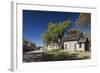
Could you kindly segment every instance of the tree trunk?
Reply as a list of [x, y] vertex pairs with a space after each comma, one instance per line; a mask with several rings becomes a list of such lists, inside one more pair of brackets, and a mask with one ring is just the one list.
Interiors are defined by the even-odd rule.
[[63, 40], [63, 36], [61, 36], [60, 39], [60, 45], [59, 43], [60, 49], [62, 49], [63, 51], [64, 47]]

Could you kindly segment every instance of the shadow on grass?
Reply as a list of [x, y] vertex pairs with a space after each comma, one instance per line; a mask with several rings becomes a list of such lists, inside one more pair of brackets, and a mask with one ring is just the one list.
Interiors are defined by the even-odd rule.
[[[83, 52], [76, 52], [72, 53], [59, 51], [48, 51], [44, 52], [40, 54], [29, 54], [25, 56], [24, 55], [23, 61], [26, 62], [36, 62], [49, 61], [57, 61], [70, 60], [80, 60], [89, 59], [90, 57], [90, 55], [84, 56], [85, 53]], [[82, 54], [82, 55], [81, 56], [81, 54]], [[25, 59], [25, 57], [26, 57], [26, 58]]]

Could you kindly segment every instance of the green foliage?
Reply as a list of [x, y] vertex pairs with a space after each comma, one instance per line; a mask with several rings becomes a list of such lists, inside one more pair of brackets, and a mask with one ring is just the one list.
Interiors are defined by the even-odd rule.
[[51, 35], [50, 37], [49, 33], [46, 33], [43, 35], [43, 39], [45, 44], [50, 44], [51, 39]]
[[23, 39], [23, 52], [31, 51], [32, 50], [36, 49], [36, 44], [25, 39]]
[[67, 27], [68, 29], [71, 23], [71, 21], [67, 21], [65, 22], [61, 22], [57, 24], [49, 23], [48, 26], [48, 30], [47, 31], [43, 36], [44, 43], [49, 44], [52, 42], [54, 43], [58, 43], [61, 47], [63, 40], [64, 34], [67, 30]]

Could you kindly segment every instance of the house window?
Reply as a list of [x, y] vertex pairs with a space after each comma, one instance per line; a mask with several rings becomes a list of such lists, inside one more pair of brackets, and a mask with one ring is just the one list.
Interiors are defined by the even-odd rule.
[[79, 48], [83, 47], [82, 46], [81, 42], [80, 44], [79, 42]]
[[67, 48], [67, 44], [65, 44], [65, 48]]

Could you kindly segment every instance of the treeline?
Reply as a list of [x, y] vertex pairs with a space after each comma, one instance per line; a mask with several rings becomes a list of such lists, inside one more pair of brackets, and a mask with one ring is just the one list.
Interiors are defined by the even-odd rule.
[[32, 42], [25, 39], [23, 39], [23, 52], [31, 51], [38, 50], [42, 47], [39, 46], [38, 48], [35, 43]]

